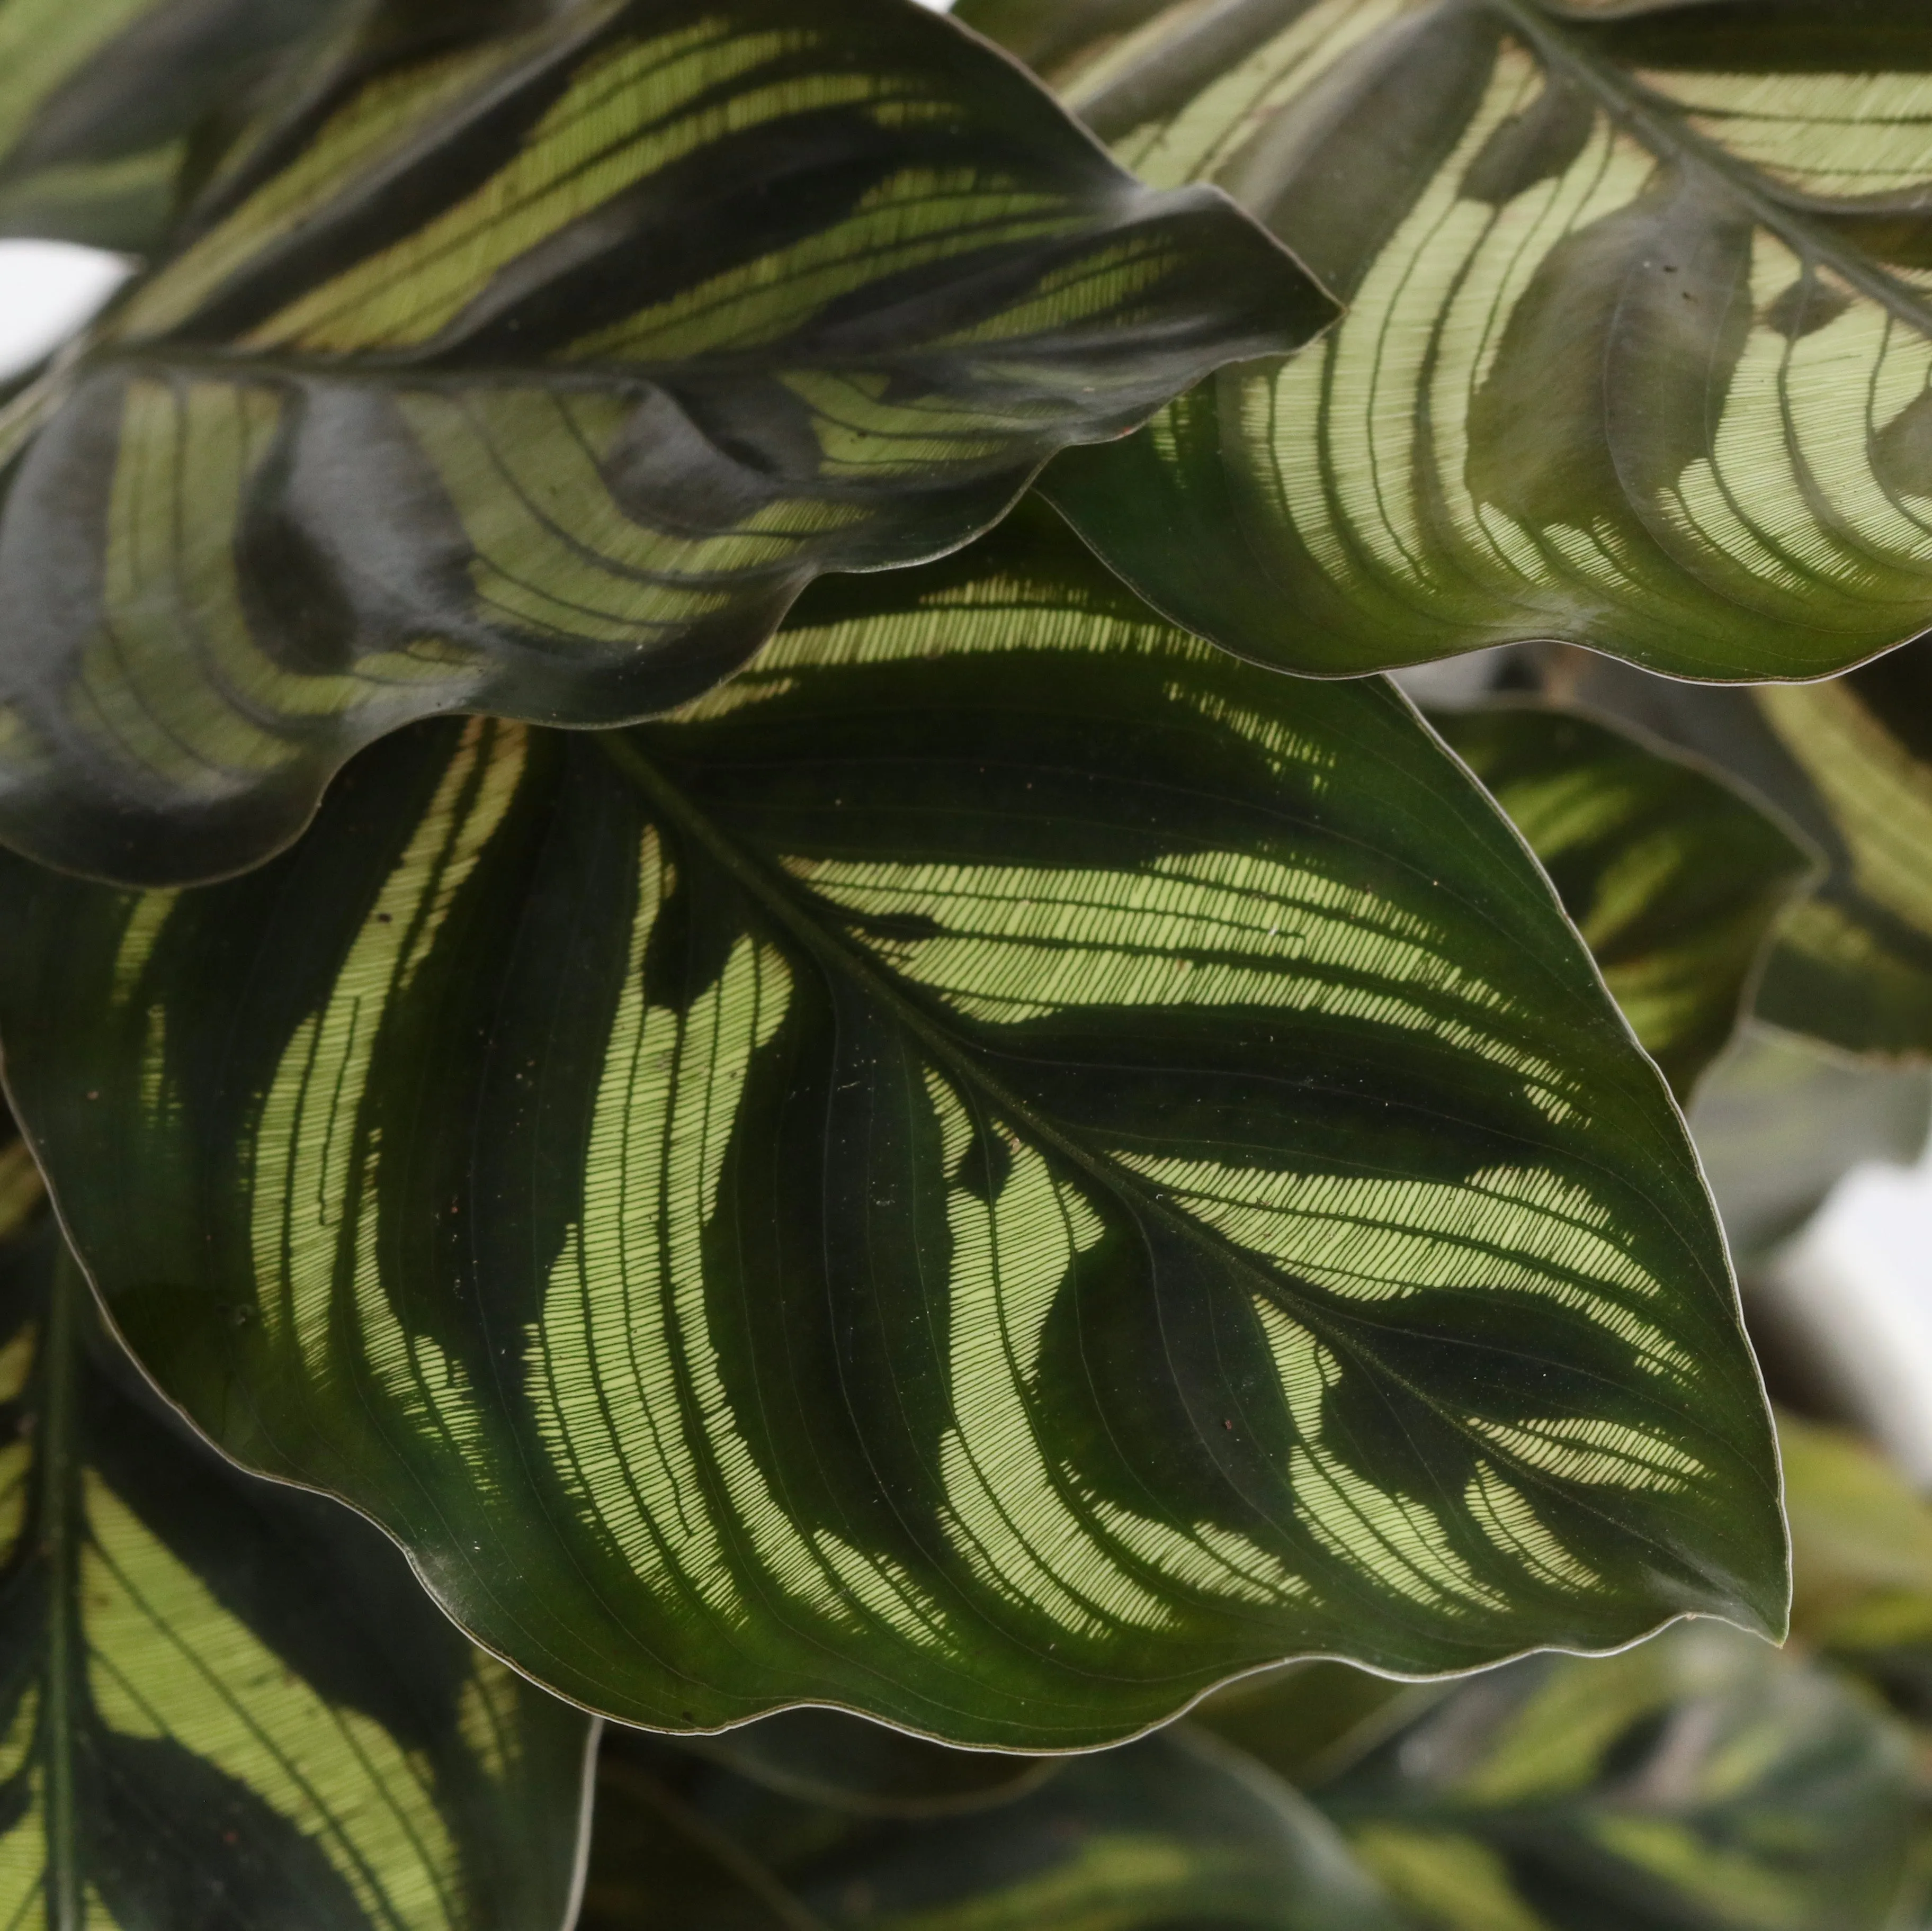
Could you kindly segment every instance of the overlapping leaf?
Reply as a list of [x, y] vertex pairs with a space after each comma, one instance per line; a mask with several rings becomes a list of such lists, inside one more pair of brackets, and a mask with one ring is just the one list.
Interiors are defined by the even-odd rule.
[[788, 1801], [671, 1747], [613, 1734], [605, 1752], [584, 1930], [587, 1931], [1170, 1931], [1184, 1925], [1238, 1931], [1396, 1931], [1399, 1922], [1324, 1820], [1287, 1788], [1211, 1739], [1179, 1731], [1072, 1762], [1042, 1790], [990, 1813], [916, 1824], [876, 1824]]
[[481, 1639], [572, 1696], [654, 1727], [720, 1726], [795, 1700], [842, 1705], [958, 1741], [1024, 1750], [1120, 1737], [1233, 1672], [1293, 1653], [1339, 1652], [1408, 1672], [1472, 1666], [1541, 1642], [1603, 1647], [1689, 1609], [1778, 1624], [1784, 1550], [1768, 1429], [1709, 1204], [1676, 1115], [1517, 838], [1388, 687], [1281, 679], [1157, 622], [1068, 542], [1026, 520], [939, 566], [830, 583], [748, 671], [660, 724], [587, 737], [474, 721], [422, 726], [365, 755], [294, 853], [242, 880], [178, 894], [128, 895], [8, 862], [0, 1007], [11, 1090], [119, 1326], [172, 1396], [243, 1462], [346, 1495], [401, 1538], [441, 1598]]
[[94, 1324], [86, 1286], [46, 1228], [0, 1253], [0, 1906], [5, 1924], [260, 1931], [272, 1924], [349, 1931], [566, 1931], [575, 1897], [590, 1724], [467, 1644], [428, 1601], [392, 1547], [338, 1505], [241, 1475], [163, 1419]]
[[1924, 1067], [1861, 1065], [1787, 1033], [1750, 1025], [1702, 1084], [1688, 1115], [1693, 1138], [1718, 1204], [1734, 1261], [1744, 1269], [1802, 1225], [1844, 1174], [1862, 1160], [1912, 1163], [1924, 1149], [1932, 1121], [1932, 1076]]
[[[1030, 44], [1069, 76], [1069, 103], [1150, 182], [1216, 180], [1270, 223], [1352, 307], [1323, 345], [1282, 367], [1224, 370], [1120, 448], [1076, 454], [1049, 473], [1049, 493], [1111, 562], [1172, 616], [1238, 650], [1304, 670], [1348, 673], [1519, 638], [1568, 637], [1672, 673], [1721, 679], [1814, 676], [1916, 634], [1932, 614], [1932, 16], [1917, 0], [1706, 0], [1699, 4], [1588, 5], [1556, 0], [1184, 0], [1164, 7], [1070, 7], [1063, 34], [1042, 27]], [[997, 29], [1014, 9], [968, 3], [964, 13]], [[1135, 12], [1146, 25], [1108, 43]]]
[[1436, 715], [1434, 724], [1521, 830], [1548, 872], [1636, 1035], [1684, 1100], [1732, 1036], [1766, 939], [1793, 893], [1813, 876], [1815, 861], [1788, 830], [1712, 772], [1606, 724], [1561, 709], [1509, 702]]
[[198, 125], [211, 114], [232, 106], [240, 89], [275, 56], [346, 10], [342, 0], [6, 0], [0, 7], [0, 235], [42, 236], [140, 253], [154, 244], [176, 211], [178, 185]]
[[711, 1737], [692, 1740], [683, 1747], [741, 1777], [802, 1802], [871, 1817], [922, 1818], [957, 1814], [1004, 1804], [1046, 1782], [1066, 1760], [1060, 1757], [956, 1749], [832, 1709], [803, 1708], [785, 1711]]
[[1616, 666], [1591, 666], [1581, 674], [1581, 694], [1727, 767], [1798, 824], [1826, 856], [1828, 872], [1815, 891], [1787, 917], [1764, 969], [1755, 1008], [1766, 1021], [1858, 1053], [1922, 1059], [1932, 1053], [1932, 645], [1915, 643], [1830, 682], [1733, 694], [1639, 676]]
[[1826, 1672], [1792, 1664], [1755, 1640], [1714, 1625], [1690, 1624], [1613, 1660], [1532, 1659], [1471, 1681], [1322, 1797], [1358, 1854], [1427, 1931], [1872, 1931], [1900, 1923], [1916, 1806], [1912, 1750], [1904, 1732]]
[[1152, 193], [1126, 176], [1012, 64], [904, 0], [574, 0], [454, 40], [407, 34], [386, 15], [281, 118], [225, 157], [176, 255], [124, 304], [87, 358], [15, 401], [0, 427], [0, 838], [57, 865], [143, 885], [218, 876], [261, 859], [296, 833], [330, 773], [358, 746], [412, 718], [464, 707], [566, 724], [614, 724], [681, 702], [741, 662], [815, 572], [894, 565], [947, 550], [995, 520], [1043, 459], [1066, 443], [1117, 435], [1219, 361], [1290, 346], [1328, 319], [1330, 305], [1292, 261], [1212, 190]]

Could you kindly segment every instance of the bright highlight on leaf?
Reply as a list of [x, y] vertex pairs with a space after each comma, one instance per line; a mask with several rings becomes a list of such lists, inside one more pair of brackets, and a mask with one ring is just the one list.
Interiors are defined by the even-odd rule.
[[1323, 343], [1282, 365], [1224, 370], [1121, 447], [1072, 454], [1049, 473], [1048, 492], [1107, 559], [1170, 615], [1239, 652], [1303, 671], [1351, 673], [1514, 639], [1566, 637], [1672, 673], [1722, 679], [1811, 677], [1853, 663], [1932, 624], [1932, 269], [1924, 209], [1932, 174], [1932, 16], [1918, 1], [1706, 0], [1706, 4], [1587, 6], [1541, 0], [1282, 0], [1022, 9], [968, 0], [963, 17], [1013, 31], [1124, 163], [1155, 185], [1215, 181], [1262, 217], [1350, 307]]
[[528, 28], [451, 44], [377, 41], [344, 62], [289, 125], [258, 129], [222, 159], [173, 258], [129, 298], [92, 354], [0, 417], [0, 598], [10, 616], [0, 690], [0, 838], [43, 861], [130, 883], [170, 883], [230, 873], [286, 844], [344, 758], [410, 718], [466, 708], [552, 723], [610, 725], [686, 700], [742, 661], [817, 572], [898, 565], [950, 549], [998, 520], [1042, 461], [1067, 442], [1116, 436], [1222, 361], [1292, 347], [1330, 318], [1328, 298], [1217, 193], [1138, 187], [1012, 65], [904, 0], [583, 0]]
[[10, 864], [0, 1004], [12, 1088], [122, 1330], [172, 1395], [244, 1463], [344, 1495], [391, 1529], [465, 1627], [544, 1682], [631, 1722], [701, 1729], [800, 1700], [846, 1705], [953, 1740], [1025, 1749], [1126, 1735], [1231, 1672], [1290, 1654], [1336, 1652], [1406, 1672], [1468, 1667], [1540, 1644], [1611, 1646], [1687, 1610], [1779, 1625], [1784, 1555], [1768, 1428], [1713, 1216], [1679, 1121], [1521, 844], [1390, 690], [1278, 679], [1156, 621], [1062, 538], [1027, 517], [928, 570], [826, 583], [746, 673], [667, 719], [617, 736], [442, 722], [400, 736], [356, 765], [293, 853], [243, 880], [182, 894], [127, 895]]
[[576, 1884], [590, 1729], [586, 1720], [465, 1642], [424, 1597], [394, 1549], [338, 1506], [238, 1474], [166, 1419], [94, 1326], [86, 1285], [44, 1226], [0, 1257], [0, 1924], [117, 1931], [188, 1924], [222, 1931], [308, 1924], [385, 1931], [566, 1931]]
[[1636, 1035], [1684, 1101], [1732, 1033], [1769, 933], [1794, 892], [1811, 879], [1816, 862], [1789, 831], [1713, 773], [1606, 725], [1557, 708], [1501, 702], [1479, 709], [1437, 714], [1433, 723], [1511, 817], [1544, 864]]

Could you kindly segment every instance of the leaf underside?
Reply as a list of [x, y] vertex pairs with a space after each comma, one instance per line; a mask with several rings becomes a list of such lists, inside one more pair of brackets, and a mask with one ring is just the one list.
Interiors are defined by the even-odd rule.
[[[1108, 560], [1169, 615], [1238, 651], [1302, 671], [1345, 675], [1518, 639], [1567, 638], [1671, 673], [1722, 680], [1813, 677], [1856, 662], [1932, 624], [1932, 19], [1918, 0], [1712, 0], [1693, 5], [1586, 7], [1532, 0], [1268, 0], [1206, 7], [1064, 10], [1066, 30], [1030, 37], [1071, 106], [1150, 183], [1215, 181], [1270, 224], [1350, 307], [1324, 343], [1282, 366], [1223, 370], [1119, 447], [1072, 453], [1048, 472], [1048, 493]], [[1010, 9], [962, 10], [997, 31]], [[1114, 40], [1124, 10], [1145, 24]]]
[[278, 1924], [344, 1931], [566, 1931], [575, 1890], [590, 1741], [589, 1722], [467, 1644], [424, 1597], [394, 1548], [337, 1504], [239, 1474], [166, 1418], [95, 1325], [86, 1285], [46, 1226], [0, 1254], [0, 1921], [10, 1926], [252, 1931]]
[[706, 1729], [800, 1700], [848, 1707], [959, 1742], [1050, 1749], [1129, 1735], [1231, 1673], [1292, 1654], [1335, 1652], [1406, 1672], [1471, 1667], [1540, 1643], [1604, 1648], [1694, 1609], [1778, 1627], [1784, 1562], [1770, 1433], [1711, 1207], [1677, 1117], [1516, 835], [1388, 686], [1283, 681], [1156, 621], [1049, 526], [1025, 515], [970, 552], [920, 572], [828, 583], [748, 671], [668, 720], [623, 734], [548, 733], [479, 721], [418, 726], [359, 760], [294, 853], [239, 881], [178, 894], [122, 894], [7, 861], [0, 1003], [10, 1091], [120, 1328], [172, 1396], [244, 1464], [342, 1495], [388, 1528], [464, 1627], [566, 1695], [651, 1727]]
[[1826, 1671], [1794, 1663], [1736, 1631], [1692, 1624], [1612, 1660], [1533, 1659], [1463, 1685], [1320, 1798], [1362, 1859], [1426, 1931], [1861, 1931], [1896, 1924], [1916, 1818], [1912, 1746], [1904, 1732]]
[[1556, 706], [1508, 702], [1435, 715], [1431, 721], [1515, 823], [1544, 866], [1633, 1029], [1684, 1102], [1734, 1032], [1767, 938], [1795, 892], [1811, 880], [1816, 862], [1790, 831], [1713, 772], [1608, 724]]
[[1925, 861], [1932, 840], [1932, 645], [1919, 642], [1828, 682], [1731, 693], [1640, 678], [1609, 665], [1588, 668], [1579, 687], [1582, 694], [1724, 766], [1777, 806], [1810, 837], [1826, 859], [1826, 875], [1784, 921], [1766, 963], [1754, 1003], [1759, 1018], [1852, 1052], [1920, 1060], [1932, 1056], [1932, 874]]
[[1117, 436], [1222, 360], [1290, 348], [1329, 319], [1333, 305], [1294, 262], [1211, 189], [1154, 193], [1120, 172], [1014, 64], [903, 0], [580, 0], [544, 22], [434, 40], [364, 36], [222, 156], [168, 259], [118, 307], [82, 360], [20, 397], [0, 423], [0, 838], [46, 863], [142, 886], [218, 877], [260, 860], [297, 834], [330, 775], [358, 747], [416, 718], [465, 708], [572, 726], [630, 721], [685, 700], [741, 663], [817, 572], [879, 568], [944, 553], [996, 521], [1045, 459], [1068, 442]]
[[1042, 1926], [1095, 1927], [1095, 1931], [1174, 1931], [1182, 1925], [1229, 1931], [1395, 1931], [1398, 1922], [1319, 1813], [1235, 1752], [1185, 1728], [1070, 1764], [1044, 1788], [992, 1812], [921, 1823], [881, 1825], [784, 1799], [665, 1744], [614, 1735], [605, 1750], [584, 1931], [686, 1931], [693, 1926], [756, 1931], [1031, 1931]]

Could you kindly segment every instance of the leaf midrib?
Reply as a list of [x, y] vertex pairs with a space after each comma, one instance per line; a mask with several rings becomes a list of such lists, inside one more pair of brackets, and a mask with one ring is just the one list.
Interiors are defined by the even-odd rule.
[[52, 1931], [81, 1931], [86, 1917], [80, 1861], [80, 1818], [74, 1762], [75, 1728], [84, 1691], [79, 1677], [83, 1645], [79, 1628], [80, 1456], [78, 1408], [80, 1350], [76, 1318], [76, 1298], [87, 1290], [71, 1255], [63, 1249], [49, 1294], [44, 1345], [45, 1403], [37, 1450], [41, 1477], [40, 1545], [46, 1573], [46, 1644], [43, 1722], [46, 1741], [46, 1849]]
[[1541, 1487], [1540, 1475], [1472, 1429], [1466, 1417], [1388, 1362], [1358, 1324], [1342, 1323], [1324, 1310], [1290, 1297], [1273, 1273], [1144, 1186], [1139, 1178], [1088, 1148], [1010, 1089], [939, 1024], [862, 948], [830, 931], [796, 902], [800, 892], [757, 853], [745, 849], [639, 749], [632, 733], [598, 733], [595, 740], [622, 774], [702, 845], [709, 855], [819, 962], [857, 980], [952, 1072], [980, 1091], [995, 1111], [1006, 1114], [1111, 1192], [1126, 1196], [1136, 1207], [1213, 1258], [1328, 1344], [1344, 1348], [1390, 1384], [1400, 1387], [1488, 1456], [1508, 1461]]
[[1862, 292], [1921, 332], [1932, 334], [1932, 304], [1915, 290], [1816, 224], [1771, 185], [1766, 177], [1718, 143], [1698, 133], [1624, 70], [1597, 58], [1569, 28], [1550, 18], [1532, 0], [1483, 0], [1483, 4], [1502, 16], [1550, 67], [1559, 68], [1594, 94], [1616, 120], [1628, 125], [1654, 154], [1676, 156], [1719, 177], [1761, 224], [1791, 242], [1801, 259], [1823, 261]]

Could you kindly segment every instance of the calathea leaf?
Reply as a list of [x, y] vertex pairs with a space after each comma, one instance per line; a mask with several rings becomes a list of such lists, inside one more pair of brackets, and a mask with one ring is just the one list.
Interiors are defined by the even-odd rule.
[[1004, 1804], [1047, 1780], [1066, 1760], [1060, 1757], [956, 1749], [836, 1710], [802, 1707], [785, 1711], [711, 1737], [692, 1739], [686, 1747], [735, 1774], [802, 1802], [864, 1816], [917, 1818], [951, 1815]]
[[295, 835], [331, 772], [358, 746], [412, 718], [463, 707], [554, 723], [610, 724], [682, 701], [741, 662], [815, 572], [897, 565], [950, 549], [998, 519], [1042, 460], [1066, 442], [1117, 436], [1221, 360], [1292, 346], [1329, 317], [1330, 302], [1277, 247], [1212, 190], [1152, 193], [1120, 172], [1016, 66], [905, 0], [578, 0], [534, 25], [455, 44], [380, 36], [289, 124], [222, 165], [178, 251], [121, 306], [89, 355], [15, 402], [0, 433], [0, 601], [10, 614], [0, 688], [0, 839], [58, 866], [144, 885], [218, 876], [257, 861]]
[[197, 124], [213, 112], [232, 106], [237, 91], [274, 57], [347, 10], [340, 0], [25, 0], [0, 3], [0, 235], [43, 236], [141, 253], [155, 244], [176, 209], [178, 184]]
[[1692, 1624], [1607, 1660], [1537, 1658], [1473, 1679], [1320, 1797], [1358, 1854], [1427, 1931], [1872, 1931], [1898, 1923], [1917, 1802], [1912, 1748], [1903, 1730], [1826, 1672], [1790, 1662], [1756, 1640], [1714, 1625]]
[[1580, 693], [1728, 767], [1802, 829], [1826, 857], [1827, 875], [1784, 922], [1759, 985], [1755, 1010], [1767, 1022], [1855, 1052], [1922, 1059], [1932, 1053], [1932, 646], [1919, 642], [1828, 682], [1726, 692], [1640, 677], [1614, 666], [1590, 666], [1581, 676]]
[[1634, 1031], [1684, 1100], [1733, 1033], [1763, 946], [1793, 894], [1813, 878], [1816, 861], [1790, 830], [1712, 771], [1623, 730], [1557, 706], [1503, 702], [1433, 716], [1438, 729], [1512, 818], [1545, 866]]
[[238, 1474], [158, 1409], [97, 1325], [85, 1282], [46, 1225], [0, 1252], [0, 1921], [12, 1925], [259, 1931], [269, 1925], [374, 1931], [566, 1931], [574, 1903], [591, 1738], [590, 1722], [465, 1642], [425, 1597], [386, 1540], [336, 1504]]
[[1042, 1925], [1086, 1931], [1170, 1931], [1184, 1925], [1244, 1931], [1397, 1931], [1398, 1920], [1319, 1813], [1257, 1765], [1185, 1726], [1123, 1748], [1074, 1760], [1044, 1788], [994, 1811], [914, 1823], [872, 1823], [787, 1800], [662, 1741], [610, 1732], [604, 1755], [584, 1931], [682, 1931], [694, 1924], [738, 1931], [1034, 1931]]
[[1566, 637], [1672, 673], [1720, 679], [1810, 677], [1856, 661], [1932, 624], [1932, 16], [1914, 0], [1823, 8], [1811, 0], [1588, 6], [1550, 0], [1265, 0], [1206, 7], [1180, 0], [1094, 58], [1095, 33], [1047, 37], [1046, 56], [1075, 70], [1066, 97], [1126, 163], [1154, 184], [1217, 181], [1273, 226], [1351, 307], [1322, 346], [1282, 366], [1226, 370], [1119, 448], [1075, 453], [1049, 472], [1048, 493], [1111, 562], [1173, 616], [1238, 651], [1306, 671], [1350, 673], [1514, 639]]
[[1210, 1695], [1188, 1714], [1190, 1726], [1209, 1730], [1298, 1788], [1313, 1789], [1342, 1774], [1394, 1732], [1403, 1728], [1454, 1687], [1454, 1678], [1416, 1684], [1376, 1675], [1340, 1663], [1318, 1660], [1292, 1663], [1238, 1680]]
[[1256, 670], [1155, 619], [1069, 541], [1031, 520], [927, 571], [830, 583], [748, 671], [660, 723], [593, 736], [441, 721], [370, 753], [287, 857], [238, 881], [174, 895], [124, 894], [8, 862], [0, 1009], [11, 1089], [88, 1264], [150, 1372], [236, 1457], [352, 1499], [410, 1547], [434, 1591], [480, 1639], [570, 1696], [650, 1727], [716, 1727], [798, 1700], [844, 1706], [958, 1742], [1029, 1750], [1118, 1738], [1234, 1672], [1294, 1654], [1336, 1652], [1406, 1672], [1470, 1666], [1543, 1642], [1600, 1648], [1692, 1609], [1775, 1628], [1785, 1586], [1770, 1434], [1711, 1208], [1678, 1117], [1518, 838], [1386, 685], [1312, 685]]

